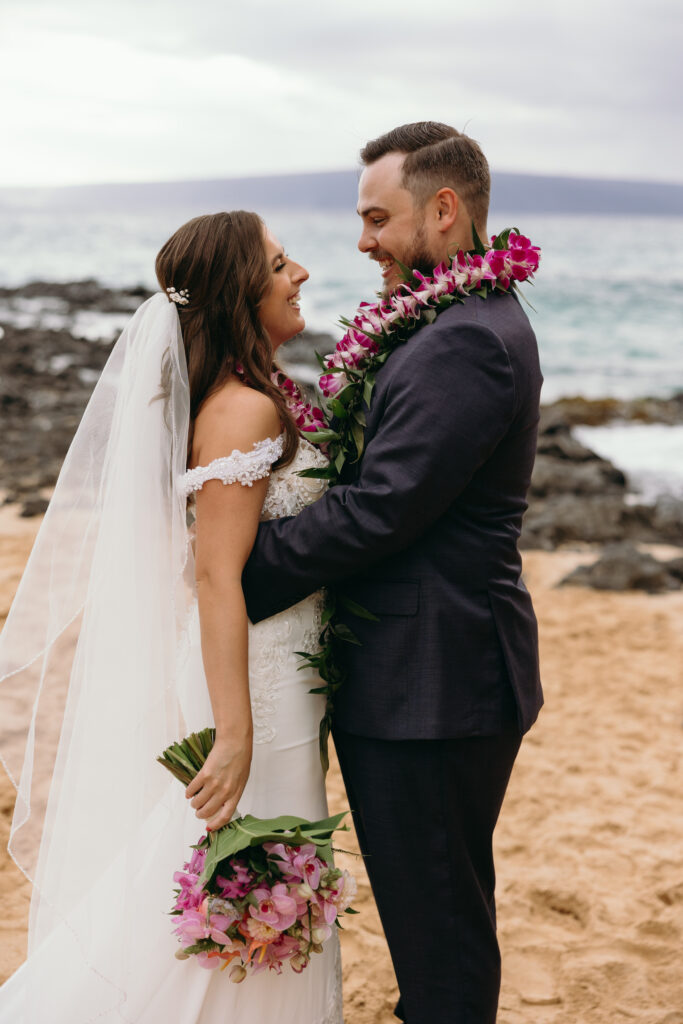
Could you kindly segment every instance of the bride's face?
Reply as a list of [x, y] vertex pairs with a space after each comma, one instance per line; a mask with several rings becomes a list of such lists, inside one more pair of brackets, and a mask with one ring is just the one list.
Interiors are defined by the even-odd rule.
[[287, 256], [278, 240], [266, 229], [265, 242], [267, 259], [271, 268], [272, 282], [271, 288], [261, 303], [259, 309], [260, 321], [267, 332], [274, 350], [283, 343], [302, 331], [306, 323], [300, 313], [300, 287], [309, 277], [307, 270]]

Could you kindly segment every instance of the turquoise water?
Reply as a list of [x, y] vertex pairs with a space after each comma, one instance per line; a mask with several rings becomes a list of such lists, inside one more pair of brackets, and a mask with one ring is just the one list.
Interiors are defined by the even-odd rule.
[[[547, 402], [561, 395], [611, 396], [668, 395], [683, 388], [683, 219], [602, 217], [540, 216], [527, 217], [517, 226], [544, 250], [537, 282], [523, 291], [534, 308], [527, 310], [538, 337], [545, 380], [544, 397]], [[68, 280], [91, 276], [111, 285], [154, 284], [153, 256], [170, 232], [202, 208], [141, 210], [130, 214], [51, 209], [49, 204], [37, 208], [0, 208], [0, 285], [16, 285], [32, 279]], [[303, 290], [303, 311], [311, 328], [340, 335], [336, 322], [340, 315], [352, 315], [360, 299], [372, 299], [379, 282], [377, 267], [356, 250], [358, 219], [354, 213], [274, 210], [264, 216], [292, 256], [306, 265], [312, 275]], [[489, 228], [495, 232], [519, 218], [504, 213], [491, 215]]]

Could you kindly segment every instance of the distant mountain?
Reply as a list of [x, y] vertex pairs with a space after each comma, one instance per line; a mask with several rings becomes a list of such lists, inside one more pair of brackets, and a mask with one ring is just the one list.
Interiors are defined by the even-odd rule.
[[495, 171], [492, 175], [492, 207], [503, 211], [551, 213], [662, 215], [683, 215], [683, 185], [664, 183], [521, 174]]
[[[358, 171], [343, 171], [173, 182], [74, 186], [57, 188], [0, 189], [0, 206], [66, 207], [84, 211], [105, 208], [111, 211], [171, 206], [196, 208], [197, 212], [240, 208], [264, 210], [281, 208], [348, 209], [356, 204]], [[521, 174], [506, 172], [493, 172], [492, 209], [506, 212], [535, 213], [666, 215], [683, 215], [683, 185], [663, 183]]]

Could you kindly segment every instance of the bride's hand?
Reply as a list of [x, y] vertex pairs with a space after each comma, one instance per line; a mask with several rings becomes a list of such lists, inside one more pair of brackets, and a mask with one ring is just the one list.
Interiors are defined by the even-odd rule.
[[237, 739], [230, 739], [217, 737], [203, 767], [186, 789], [186, 797], [190, 800], [198, 818], [205, 820], [207, 830], [215, 831], [230, 821], [235, 812], [249, 775], [252, 752], [252, 735], [245, 735]]

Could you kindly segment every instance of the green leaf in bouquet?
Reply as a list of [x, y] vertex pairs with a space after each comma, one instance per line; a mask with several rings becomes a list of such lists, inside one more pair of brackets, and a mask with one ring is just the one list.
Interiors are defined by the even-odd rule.
[[196, 772], [194, 766], [187, 756], [180, 750], [175, 750], [168, 748], [163, 755], [156, 759], [186, 786], [192, 781]]
[[266, 876], [269, 870], [269, 865], [266, 852], [262, 846], [253, 846], [249, 848], [247, 855], [248, 866], [257, 876], [261, 878]]
[[333, 859], [332, 848], [330, 842], [325, 844], [316, 844], [318, 847], [315, 854], [329, 866], [333, 865]]
[[215, 729], [208, 727], [198, 733], [193, 733], [179, 742], [175, 742], [165, 749], [156, 760], [161, 764], [187, 787], [203, 765], [215, 741]]
[[203, 751], [206, 759], [214, 745], [216, 732], [215, 728], [204, 728], [198, 735], [200, 738]]
[[289, 832], [298, 825], [304, 823], [305, 819], [292, 816], [281, 816], [280, 818], [263, 820], [249, 815], [242, 818], [235, 819], [219, 831], [211, 834], [209, 850], [206, 857], [204, 876], [209, 877], [209, 865], [218, 863], [234, 856], [254, 843], [265, 841], [261, 837], [268, 834], [274, 829], [280, 828], [283, 833]]
[[344, 811], [320, 820], [306, 823], [306, 830], [313, 833], [326, 832], [331, 836], [333, 832], [339, 830], [348, 831], [348, 826], [342, 826], [343, 819], [348, 815], [348, 811]]
[[193, 945], [183, 948], [183, 952], [189, 955], [196, 954], [203, 952], [208, 952], [214, 950], [219, 950], [221, 947], [211, 939], [202, 939]]
[[330, 842], [333, 832], [340, 827], [347, 811], [320, 821], [310, 822], [302, 818], [286, 815], [271, 819], [260, 819], [250, 815], [232, 821], [222, 829], [210, 835], [210, 842], [201, 881], [208, 881], [220, 870], [221, 864], [253, 846], [259, 846], [267, 842], [281, 842], [289, 845], [298, 846], [311, 843], [323, 849], [330, 847]]

